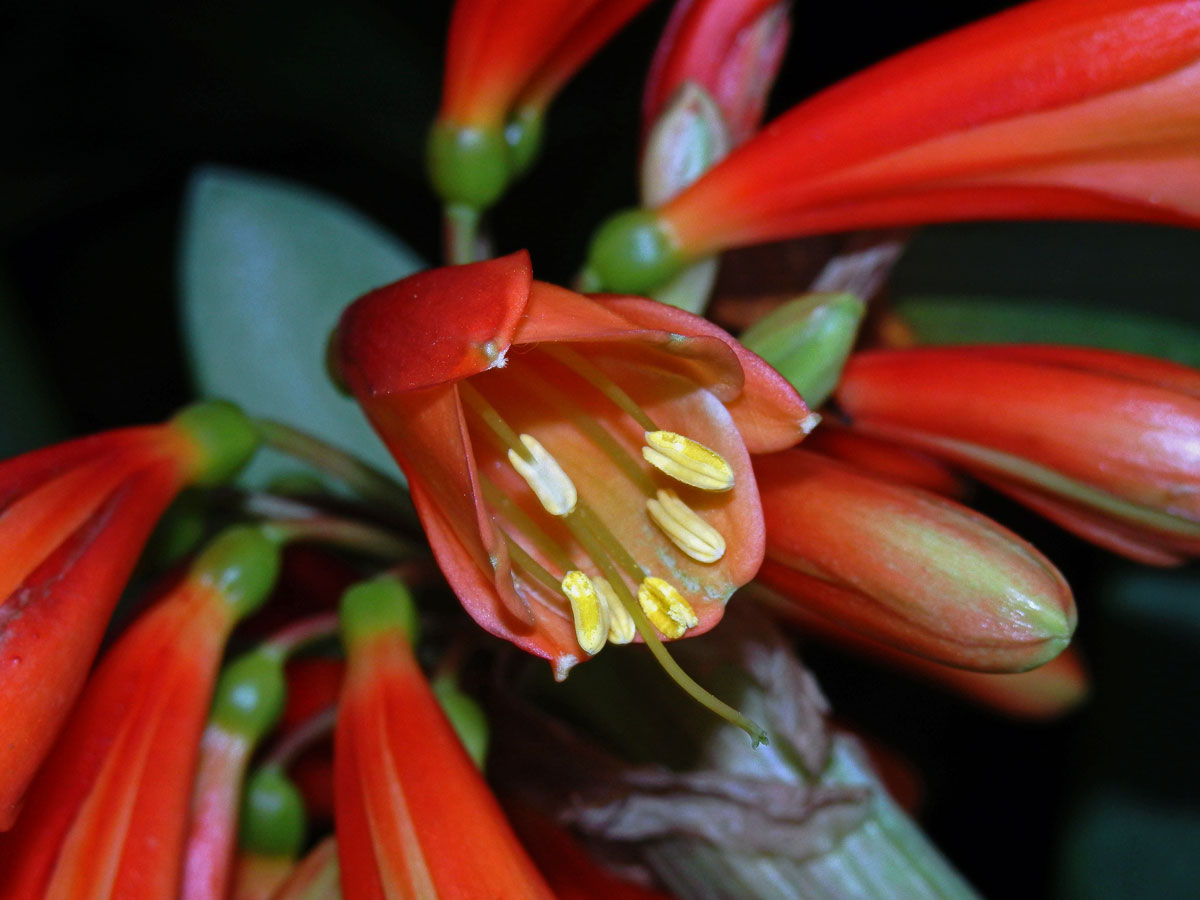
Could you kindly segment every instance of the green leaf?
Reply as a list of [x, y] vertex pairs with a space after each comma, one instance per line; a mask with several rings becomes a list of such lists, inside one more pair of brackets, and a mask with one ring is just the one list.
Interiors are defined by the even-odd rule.
[[[334, 389], [325, 372], [325, 343], [343, 308], [364, 292], [413, 273], [425, 265], [410, 249], [343, 203], [313, 190], [275, 179], [229, 169], [211, 168], [198, 171], [191, 183], [185, 209], [181, 261], [181, 318], [197, 388], [205, 395], [233, 400], [254, 416], [274, 418], [323, 438], [392, 473], [396, 467], [354, 403]], [[298, 467], [277, 454], [262, 453], [243, 478], [254, 485]]]
[[903, 298], [895, 303], [895, 315], [911, 329], [921, 344], [1017, 343], [1028, 342], [1076, 345], [1127, 351], [1171, 360], [1193, 366], [1200, 366], [1200, 327], [1176, 318], [1093, 308], [1061, 301], [1036, 298], [1012, 298], [918, 295]]

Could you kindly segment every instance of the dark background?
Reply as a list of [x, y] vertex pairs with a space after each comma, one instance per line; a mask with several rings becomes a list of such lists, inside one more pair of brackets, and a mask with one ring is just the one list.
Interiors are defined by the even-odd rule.
[[[411, 2], [93, 3], [10, 3], [0, 15], [0, 62], [5, 134], [0, 192], [0, 372], [4, 375], [6, 452], [69, 434], [164, 417], [190, 397], [174, 314], [177, 227], [184, 185], [197, 165], [218, 163], [290, 178], [343, 198], [404, 239], [426, 259], [437, 259], [438, 212], [423, 182], [423, 136], [436, 108], [447, 6]], [[1081, 640], [1095, 667], [1095, 700], [1084, 711], [1052, 724], [1013, 723], [887, 673], [818, 649], [809, 656], [840, 714], [895, 747], [922, 771], [926, 792], [923, 820], [937, 841], [985, 895], [993, 897], [1188, 897], [1200, 851], [1193, 759], [1200, 744], [1195, 717], [1196, 569], [1165, 581], [1119, 566], [997, 499], [984, 496], [983, 505], [1052, 554], [1075, 586], [1082, 611]], [[589, 231], [603, 214], [633, 201], [640, 83], [668, 6], [658, 3], [606, 49], [555, 103], [541, 162], [494, 213], [500, 251], [529, 246], [540, 278], [565, 281], [577, 267]], [[894, 51], [1005, 6], [997, 2], [941, 4], [848, 1], [798, 4], [791, 48], [772, 103], [775, 111]]]

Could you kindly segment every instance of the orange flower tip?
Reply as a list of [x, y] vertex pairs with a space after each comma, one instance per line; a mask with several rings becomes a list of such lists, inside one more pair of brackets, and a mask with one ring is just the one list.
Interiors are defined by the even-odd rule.
[[644, 459], [658, 470], [680, 482], [709, 492], [724, 492], [734, 488], [734, 472], [732, 467], [722, 456], [706, 446], [690, 438], [670, 431], [656, 430], [645, 433], [646, 446], [641, 449]]
[[342, 634], [348, 645], [356, 645], [380, 635], [401, 632], [411, 644], [417, 639], [417, 620], [416, 609], [410, 592], [405, 584], [394, 576], [385, 575], [352, 586], [342, 596], [339, 615]]
[[176, 414], [170, 421], [170, 425], [184, 434], [198, 451], [191, 478], [194, 484], [208, 486], [225, 482], [236, 474], [249, 460], [260, 445], [261, 438], [253, 422], [237, 406], [225, 401], [207, 401], [188, 406]]
[[867, 308], [861, 299], [850, 293], [817, 293], [803, 296], [785, 303], [747, 329], [738, 339], [744, 346], [764, 359], [796, 388], [809, 406], [819, 407], [833, 394], [856, 339]]
[[256, 743], [278, 723], [283, 709], [286, 693], [283, 655], [273, 648], [260, 648], [236, 659], [227, 665], [221, 674], [215, 692], [210, 722], [228, 733], [237, 735], [252, 743]]
[[811, 434], [822, 421], [822, 417], [819, 413], [811, 412], [801, 420], [800, 425], [801, 432], [805, 435]]
[[635, 294], [647, 294], [660, 287], [681, 271], [690, 260], [667, 224], [658, 218], [654, 211], [638, 208], [617, 213], [600, 226], [591, 243], [582, 280], [588, 290]]
[[259, 608], [274, 587], [279, 575], [281, 560], [279, 541], [263, 529], [253, 526], [235, 526], [225, 530], [210, 542], [198, 555], [191, 565], [190, 577], [208, 585], [222, 595], [237, 617], [244, 617]]
[[478, 210], [486, 209], [498, 200], [511, 180], [512, 172], [509, 147], [504, 133], [500, 128], [471, 126], [440, 120], [431, 130], [427, 150], [428, 171], [434, 191], [448, 204], [461, 205]]
[[278, 766], [268, 764], [261, 767], [247, 779], [241, 807], [238, 834], [238, 841], [243, 851], [274, 857], [296, 858], [303, 847], [307, 835], [308, 825], [304, 801], [297, 787]]

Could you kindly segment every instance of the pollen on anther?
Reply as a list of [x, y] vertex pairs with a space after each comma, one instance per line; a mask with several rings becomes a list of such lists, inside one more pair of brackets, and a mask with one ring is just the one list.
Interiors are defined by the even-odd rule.
[[532, 462], [525, 459], [514, 449], [508, 449], [508, 458], [513, 467], [523, 478], [547, 512], [555, 516], [567, 516], [574, 510], [578, 500], [576, 487], [551, 454], [532, 435], [522, 434], [518, 437], [532, 458]]
[[651, 465], [678, 481], [700, 489], [712, 492], [730, 491], [734, 485], [734, 472], [731, 465], [716, 451], [692, 439], [674, 432], [660, 430], [645, 432], [646, 445], [642, 449], [643, 458]]
[[610, 611], [606, 600], [589, 577], [583, 571], [573, 570], [566, 574], [561, 583], [561, 589], [570, 602], [577, 640], [582, 649], [590, 655], [594, 655], [602, 649], [608, 638], [610, 627]]
[[638, 590], [638, 601], [647, 617], [658, 630], [669, 639], [681, 638], [688, 629], [700, 624], [692, 606], [673, 585], [661, 578], [649, 576], [640, 583]]
[[608, 641], [614, 644], [621, 645], [631, 643], [636, 633], [636, 627], [632, 616], [621, 602], [616, 593], [608, 581], [602, 577], [596, 576], [591, 579], [594, 587], [609, 608], [610, 620], [608, 635]]
[[691, 558], [702, 563], [714, 563], [723, 557], [727, 545], [720, 532], [706, 522], [671, 490], [659, 489], [656, 498], [646, 499], [646, 509], [651, 519], [675, 546]]

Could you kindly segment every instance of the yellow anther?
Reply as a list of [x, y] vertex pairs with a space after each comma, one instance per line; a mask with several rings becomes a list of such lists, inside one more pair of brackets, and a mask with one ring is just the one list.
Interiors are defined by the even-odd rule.
[[566, 516], [574, 510], [578, 500], [577, 490], [569, 477], [550, 453], [532, 435], [522, 434], [518, 437], [534, 460], [531, 464], [512, 448], [508, 450], [509, 461], [535, 494], [548, 513], [557, 516]]
[[642, 609], [653, 625], [667, 638], [674, 639], [681, 637], [689, 628], [697, 626], [699, 621], [693, 608], [674, 586], [663, 579], [654, 576], [650, 576], [643, 580], [638, 589], [638, 599]]
[[719, 531], [706, 522], [671, 490], [659, 489], [656, 498], [646, 500], [646, 509], [652, 520], [677, 547], [694, 560], [704, 563], [717, 562], [724, 554], [727, 545]]
[[601, 577], [597, 576], [592, 579], [592, 583], [597, 592], [605, 602], [609, 610], [610, 620], [608, 635], [609, 642], [620, 645], [631, 643], [636, 633], [636, 628], [633, 618], [617, 596], [614, 590], [608, 581]]
[[645, 432], [646, 445], [642, 449], [643, 458], [651, 465], [680, 482], [708, 491], [718, 492], [731, 490], [734, 485], [734, 472], [728, 462], [718, 453], [698, 442], [677, 433], [659, 430]]
[[608, 637], [610, 626], [610, 612], [606, 600], [589, 577], [583, 571], [573, 570], [568, 572], [561, 582], [561, 589], [570, 602], [577, 639], [582, 649], [590, 655], [594, 655], [602, 649]]

